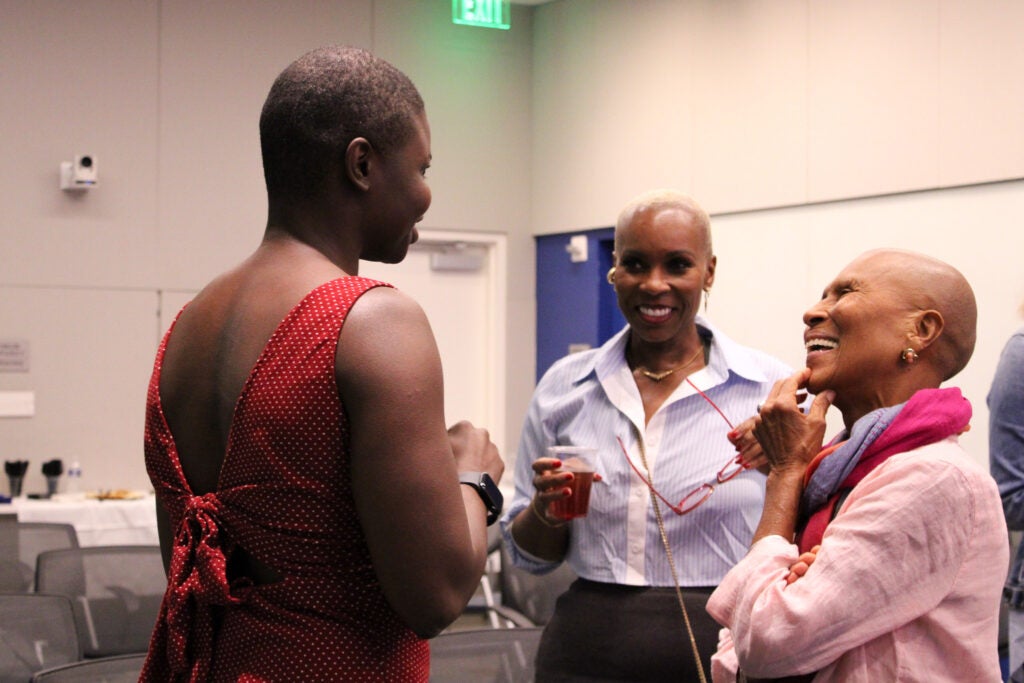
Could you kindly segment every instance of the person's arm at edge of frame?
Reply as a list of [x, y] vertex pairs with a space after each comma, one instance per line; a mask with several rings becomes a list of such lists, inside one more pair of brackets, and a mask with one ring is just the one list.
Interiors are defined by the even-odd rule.
[[1008, 527], [1012, 530], [1024, 530], [1024, 333], [1018, 331], [1008, 341], [1001, 355], [988, 397], [989, 416], [990, 420], [989, 430], [990, 471], [998, 486]]
[[459, 472], [487, 471], [497, 484], [505, 467], [486, 431], [464, 423], [445, 429], [442, 367], [434, 338], [423, 310], [410, 298], [392, 288], [378, 287], [364, 294], [349, 313], [339, 339], [335, 365], [339, 390], [350, 422], [352, 487], [356, 506], [382, 591], [393, 609], [414, 632], [427, 639], [439, 633], [461, 614], [484, 572], [487, 553], [486, 510], [476, 490], [458, 483]]

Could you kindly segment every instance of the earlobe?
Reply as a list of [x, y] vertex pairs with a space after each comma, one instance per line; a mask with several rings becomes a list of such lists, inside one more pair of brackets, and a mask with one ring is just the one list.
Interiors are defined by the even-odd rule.
[[371, 158], [373, 154], [373, 147], [365, 138], [357, 137], [352, 140], [347, 147], [344, 159], [345, 175], [356, 187], [362, 190], [368, 190], [370, 186]]

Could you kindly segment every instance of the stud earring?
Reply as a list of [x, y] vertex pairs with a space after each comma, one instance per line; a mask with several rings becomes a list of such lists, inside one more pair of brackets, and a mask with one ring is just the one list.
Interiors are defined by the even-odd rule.
[[917, 352], [913, 348], [909, 347], [902, 351], [900, 356], [902, 361], [909, 365], [911, 365], [915, 363], [919, 357]]
[[607, 271], [606, 279], [608, 283], [614, 285], [616, 269], [615, 265]]

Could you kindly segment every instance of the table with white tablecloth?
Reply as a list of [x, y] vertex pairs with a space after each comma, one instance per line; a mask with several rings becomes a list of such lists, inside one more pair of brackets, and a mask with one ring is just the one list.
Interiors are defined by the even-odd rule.
[[155, 545], [159, 543], [156, 519], [155, 496], [151, 494], [129, 500], [88, 498], [83, 496], [59, 496], [53, 499], [31, 499], [24, 497], [15, 498], [9, 503], [0, 505], [0, 515], [14, 514], [20, 522], [54, 522], [69, 523], [75, 526], [80, 546], [115, 545]]

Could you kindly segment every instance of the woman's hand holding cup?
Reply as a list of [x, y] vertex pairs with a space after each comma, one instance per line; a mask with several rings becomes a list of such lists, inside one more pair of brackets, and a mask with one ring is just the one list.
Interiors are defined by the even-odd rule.
[[552, 526], [557, 526], [577, 517], [585, 516], [589, 506], [591, 484], [601, 477], [594, 472], [593, 462], [594, 448], [571, 446], [555, 446], [548, 449], [550, 457], [540, 458], [532, 464], [535, 474], [533, 482], [537, 492], [531, 504], [541, 520]]

